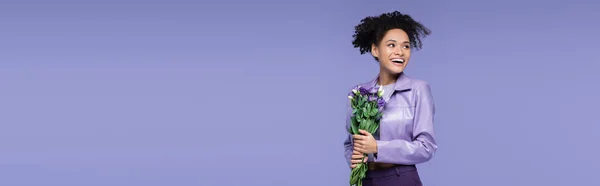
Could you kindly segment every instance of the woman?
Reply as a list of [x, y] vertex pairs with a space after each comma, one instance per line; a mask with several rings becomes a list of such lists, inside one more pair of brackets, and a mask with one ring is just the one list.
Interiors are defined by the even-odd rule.
[[[355, 28], [353, 44], [355, 48], [359, 48], [361, 55], [369, 51], [379, 64], [379, 72], [377, 77], [368, 82], [359, 85], [368, 88], [375, 86], [382, 86], [384, 93], [383, 97], [386, 102], [379, 128], [375, 135], [361, 130], [362, 135], [352, 135], [348, 132], [348, 137], [344, 142], [346, 160], [352, 169], [363, 160], [363, 153], [368, 154], [364, 161], [368, 162], [369, 169], [366, 177], [363, 181], [363, 186], [422, 185], [417, 169], [415, 165], [431, 160], [437, 148], [433, 130], [434, 104], [429, 84], [425, 81], [408, 77], [404, 72], [410, 61], [412, 48], [421, 49], [421, 38], [430, 34], [430, 30], [414, 20], [408, 15], [396, 11], [375, 17], [366, 17]], [[348, 106], [348, 115], [345, 127], [350, 127], [350, 115], [352, 110]]]

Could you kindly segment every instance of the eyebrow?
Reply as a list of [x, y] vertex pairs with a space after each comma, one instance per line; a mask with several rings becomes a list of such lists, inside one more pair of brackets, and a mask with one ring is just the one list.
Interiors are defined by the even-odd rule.
[[[390, 41], [394, 42], [398, 42], [397, 41], [393, 39], [389, 39], [388, 42]], [[408, 41], [403, 41], [405, 42], [401, 42], [404, 43], [411, 43]]]

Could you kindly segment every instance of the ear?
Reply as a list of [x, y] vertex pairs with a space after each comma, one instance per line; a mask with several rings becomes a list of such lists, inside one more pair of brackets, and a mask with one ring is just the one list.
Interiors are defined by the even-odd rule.
[[371, 49], [371, 53], [373, 56], [374, 57], [378, 57], [379, 55], [379, 53], [376, 45], [374, 44], [372, 44]]

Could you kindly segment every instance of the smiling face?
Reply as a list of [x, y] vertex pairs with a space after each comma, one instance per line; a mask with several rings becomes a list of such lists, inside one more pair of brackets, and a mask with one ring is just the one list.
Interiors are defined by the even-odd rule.
[[384, 73], [388, 75], [397, 75], [404, 71], [409, 62], [411, 53], [411, 47], [409, 38], [406, 32], [400, 29], [390, 29], [385, 35], [378, 45], [373, 44], [371, 52], [374, 57], [378, 58], [380, 66], [381, 73]]

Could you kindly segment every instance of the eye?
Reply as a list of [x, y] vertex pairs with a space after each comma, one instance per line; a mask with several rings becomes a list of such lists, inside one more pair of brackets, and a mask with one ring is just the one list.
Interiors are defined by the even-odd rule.
[[388, 44], [388, 46], [393, 48], [394, 46], [395, 48], [395, 44], [391, 43], [393, 44]]
[[406, 45], [404, 46], [403, 47], [403, 48], [410, 49], [410, 45]]

